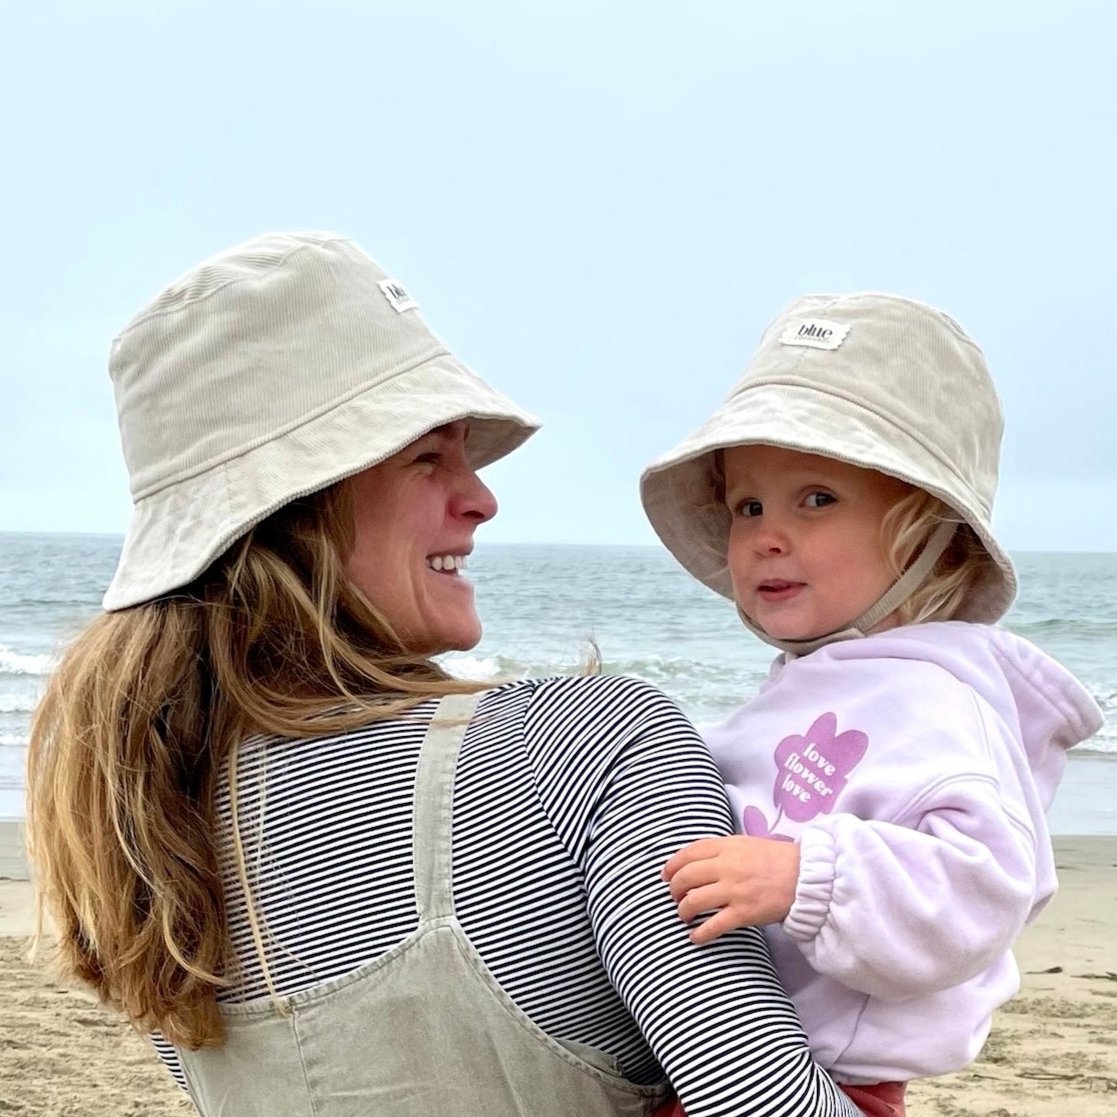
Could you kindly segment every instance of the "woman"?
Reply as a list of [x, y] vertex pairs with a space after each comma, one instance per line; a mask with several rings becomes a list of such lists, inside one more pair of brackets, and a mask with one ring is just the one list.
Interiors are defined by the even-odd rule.
[[718, 1113], [845, 1114], [852, 1111], [809, 1057], [800, 1027], [774, 978], [760, 932], [742, 931], [703, 951], [690, 945], [658, 870], [687, 841], [730, 830], [723, 787], [695, 732], [667, 698], [630, 678], [525, 680], [488, 690], [450, 678], [429, 656], [475, 645], [481, 630], [461, 567], [497, 504], [474, 471], [517, 447], [536, 422], [457, 363], [425, 327], [409, 294], [349, 241], [326, 234], [260, 237], [204, 263], [166, 290], [115, 341], [111, 366], [136, 511], [102, 615], [66, 653], [35, 720], [29, 756], [29, 823], [34, 860], [67, 967], [156, 1040], [202, 1114], [641, 1114], [663, 1101], [667, 1073], [692, 1117]]

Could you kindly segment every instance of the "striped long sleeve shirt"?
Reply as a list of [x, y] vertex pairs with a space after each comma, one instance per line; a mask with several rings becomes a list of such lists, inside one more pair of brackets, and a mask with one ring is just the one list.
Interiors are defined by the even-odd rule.
[[[665, 694], [632, 678], [599, 676], [516, 681], [484, 695], [458, 754], [453, 807], [453, 893], [459, 921], [492, 974], [520, 1009], [552, 1037], [593, 1046], [613, 1056], [626, 1078], [646, 1084], [670, 1076], [690, 1116], [753, 1115], [804, 1117], [856, 1113], [809, 1056], [805, 1035], [776, 977], [760, 930], [739, 930], [701, 948], [691, 944], [659, 872], [670, 854], [696, 838], [732, 832], [723, 783], [696, 731]], [[315, 740], [251, 737], [238, 750], [237, 819], [271, 978], [280, 996], [300, 991], [372, 961], [417, 927], [411, 860], [412, 792], [420, 746], [436, 704], [432, 699], [405, 716]], [[246, 1001], [268, 996], [232, 851], [232, 816], [227, 785], [218, 795], [229, 931], [237, 966], [234, 985], [220, 993], [222, 1001]], [[174, 1049], [157, 1037], [155, 1046], [181, 1083]]]

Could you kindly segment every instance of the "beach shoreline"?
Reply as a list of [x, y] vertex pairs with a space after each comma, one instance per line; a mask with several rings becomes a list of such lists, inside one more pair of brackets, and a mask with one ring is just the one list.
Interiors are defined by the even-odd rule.
[[[1086, 836], [1117, 835], [1117, 753], [1080, 748], [1071, 751], [1048, 816], [1051, 832], [1057, 836]], [[3, 836], [4, 827], [21, 823], [25, 804], [22, 783], [12, 776], [5, 782], [3, 769], [0, 765], [0, 880], [14, 871], [4, 863], [5, 851], [11, 848], [11, 841]], [[14, 764], [10, 756], [4, 759], [10, 772], [17, 772], [20, 781], [26, 761], [22, 754]]]
[[[1018, 941], [1016, 952], [1022, 975], [1021, 993], [998, 1013], [987, 1047], [972, 1067], [953, 1075], [911, 1084], [908, 1117], [1111, 1117], [1117, 1101], [1117, 919], [1117, 836], [1079, 835], [1054, 840], [1061, 890]], [[34, 895], [23, 855], [20, 820], [0, 819], [0, 1092], [5, 1112], [21, 1117], [63, 1114], [69, 1117], [180, 1117], [196, 1112], [168, 1076], [146, 1041], [85, 991], [68, 986], [26, 960], [27, 936], [33, 931]]]

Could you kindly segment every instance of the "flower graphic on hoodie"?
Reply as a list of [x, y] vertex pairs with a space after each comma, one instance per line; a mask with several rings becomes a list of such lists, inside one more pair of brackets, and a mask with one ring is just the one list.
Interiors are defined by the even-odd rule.
[[803, 735], [791, 735], [783, 739], [776, 748], [774, 758], [777, 771], [773, 791], [773, 803], [777, 809], [776, 819], [769, 825], [763, 811], [750, 805], [743, 813], [743, 829], [747, 835], [784, 838], [771, 832], [784, 817], [801, 824], [832, 810], [837, 796], [846, 785], [848, 775], [863, 757], [868, 745], [868, 736], [858, 729], [837, 733], [837, 716], [830, 711], [819, 716]]

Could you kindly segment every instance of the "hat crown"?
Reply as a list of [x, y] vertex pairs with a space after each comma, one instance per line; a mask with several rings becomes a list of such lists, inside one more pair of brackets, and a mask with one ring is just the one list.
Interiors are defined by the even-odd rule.
[[370, 387], [446, 351], [413, 309], [397, 310], [380, 285], [390, 277], [354, 243], [330, 233], [268, 233], [211, 257], [169, 285], [116, 337], [109, 357], [122, 441], [134, 499], [202, 472], [308, 421]]
[[[812, 295], [797, 299], [767, 328], [745, 374], [728, 396], [730, 400], [762, 385], [784, 385], [832, 395], [877, 416], [914, 441], [975, 498], [986, 516], [990, 515], [997, 483], [1003, 417], [1000, 402], [981, 350], [947, 314], [925, 304], [894, 295], [866, 292], [840, 296]], [[851, 455], [841, 420], [815, 430], [811, 452], [845, 458]], [[863, 460], [857, 464], [894, 474], [893, 460]], [[922, 478], [904, 475], [905, 479], [920, 485]], [[829, 338], [819, 338], [828, 328], [834, 331]]]

